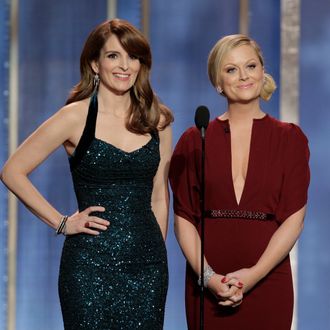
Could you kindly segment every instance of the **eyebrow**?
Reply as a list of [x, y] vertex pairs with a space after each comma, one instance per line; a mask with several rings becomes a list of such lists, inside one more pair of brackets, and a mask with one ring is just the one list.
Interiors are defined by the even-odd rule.
[[111, 53], [115, 53], [119, 54], [121, 52], [114, 50], [105, 50], [104, 53], [106, 54]]
[[[256, 58], [252, 58], [248, 60], [244, 63], [247, 63], [253, 61], [257, 61], [257, 59]], [[224, 67], [232, 65], [232, 66], [236, 66], [236, 64], [232, 63], [226, 63], [228, 64], [224, 64]]]

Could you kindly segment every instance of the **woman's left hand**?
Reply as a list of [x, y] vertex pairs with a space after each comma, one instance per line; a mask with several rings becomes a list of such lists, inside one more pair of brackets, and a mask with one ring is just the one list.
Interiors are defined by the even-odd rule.
[[226, 278], [238, 278], [243, 284], [243, 293], [247, 293], [250, 290], [257, 284], [260, 279], [255, 271], [252, 266], [251, 268], [243, 268], [239, 270], [226, 274]]
[[241, 303], [243, 297], [242, 290], [243, 284], [239, 280], [235, 278], [236, 279], [227, 278], [219, 274], [214, 273], [209, 280], [207, 287], [219, 301], [219, 305], [228, 306], [233, 306], [237, 305]]

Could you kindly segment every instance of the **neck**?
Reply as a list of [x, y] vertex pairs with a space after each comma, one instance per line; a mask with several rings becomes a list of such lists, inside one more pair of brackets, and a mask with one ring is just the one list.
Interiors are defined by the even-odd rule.
[[101, 85], [98, 92], [98, 97], [99, 111], [110, 113], [117, 116], [118, 117], [126, 117], [129, 108], [131, 103], [131, 100], [129, 91], [125, 93], [121, 94], [116, 94], [111, 92], [107, 89], [104, 88], [103, 89]]
[[227, 111], [224, 115], [226, 120], [227, 119], [228, 119], [233, 122], [241, 122], [252, 121], [253, 119], [257, 119], [262, 118], [265, 114], [260, 108], [259, 100], [255, 100], [254, 102], [250, 102], [245, 104], [241, 103], [233, 102], [228, 102], [228, 106]]

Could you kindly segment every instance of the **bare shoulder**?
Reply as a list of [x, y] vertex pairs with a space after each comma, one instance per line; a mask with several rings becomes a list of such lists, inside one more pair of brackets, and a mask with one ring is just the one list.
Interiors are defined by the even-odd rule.
[[58, 145], [68, 141], [74, 145], [76, 144], [79, 139], [84, 127], [88, 110], [88, 99], [86, 100], [78, 101], [60, 108], [56, 113], [47, 120], [34, 132], [32, 141], [40, 141], [44, 139], [48, 141], [53, 141], [54, 145]]
[[160, 140], [160, 142], [164, 141], [171, 141], [172, 139], [172, 129], [171, 125], [167, 125], [166, 127], [159, 130], [158, 132]]
[[159, 131], [161, 131], [170, 126], [173, 121], [174, 121], [172, 113], [170, 109], [162, 104], [162, 110], [160, 113], [159, 121], [157, 126]]
[[62, 120], [65, 121], [69, 124], [78, 124], [85, 121], [87, 116], [89, 103], [88, 99], [87, 99], [79, 101], [75, 102], [74, 102], [64, 106], [54, 115], [58, 117]]

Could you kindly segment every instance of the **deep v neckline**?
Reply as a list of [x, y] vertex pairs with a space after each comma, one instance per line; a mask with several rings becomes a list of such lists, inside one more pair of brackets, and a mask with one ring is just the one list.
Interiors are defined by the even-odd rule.
[[230, 153], [229, 151], [230, 157], [230, 175], [232, 190], [237, 208], [241, 205], [243, 199], [247, 184], [249, 176], [251, 160], [251, 156], [253, 143], [254, 127], [254, 122], [253, 120], [250, 135], [250, 141], [249, 145], [247, 165], [245, 179], [244, 181], [242, 190], [239, 199], [235, 188], [233, 166], [233, 158], [232, 139], [230, 129], [230, 124], [228, 120], [229, 130], [229, 147]]
[[231, 193], [235, 202], [236, 207], [241, 207], [244, 201], [249, 182], [250, 175], [253, 157], [255, 134], [255, 123], [264, 120], [269, 114], [265, 114], [262, 118], [253, 118], [250, 136], [250, 140], [248, 160], [246, 175], [241, 195], [239, 201], [236, 194], [234, 182], [233, 173], [232, 150], [232, 143], [229, 118], [223, 120], [218, 117], [217, 119], [224, 127], [224, 131], [226, 135], [227, 139], [228, 152], [227, 152], [229, 168], [229, 176], [231, 191]]

